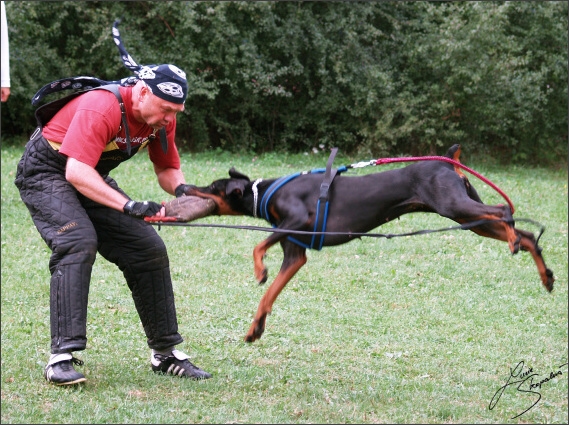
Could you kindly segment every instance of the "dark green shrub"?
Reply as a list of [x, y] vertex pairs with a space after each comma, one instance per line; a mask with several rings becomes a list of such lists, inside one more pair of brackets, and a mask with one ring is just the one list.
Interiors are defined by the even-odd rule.
[[349, 154], [366, 156], [443, 153], [453, 143], [462, 143], [469, 151], [492, 156], [506, 162], [549, 163], [567, 158], [567, 2], [145, 2], [8, 2], [8, 11], [12, 68], [12, 98], [2, 106], [2, 138], [26, 137], [35, 126], [30, 98], [44, 84], [66, 76], [89, 75], [114, 81], [131, 74], [122, 64], [111, 37], [111, 25], [116, 18], [124, 18], [120, 27], [127, 49], [142, 64], [173, 62], [186, 71], [191, 85], [185, 112], [179, 116], [178, 134], [180, 147], [192, 151], [219, 149], [234, 152], [300, 152], [336, 146]]

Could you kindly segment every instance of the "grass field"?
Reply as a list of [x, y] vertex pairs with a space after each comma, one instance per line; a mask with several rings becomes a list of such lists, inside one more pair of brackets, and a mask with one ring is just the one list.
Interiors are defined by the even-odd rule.
[[[387, 239], [366, 237], [341, 246], [308, 252], [308, 262], [278, 297], [262, 338], [251, 345], [242, 341], [266, 286], [258, 286], [253, 276], [252, 249], [269, 234], [258, 231], [209, 227], [161, 227], [159, 231], [168, 246], [175, 289], [180, 330], [186, 340], [180, 347], [199, 366], [215, 375], [211, 380], [198, 382], [154, 375], [149, 366], [149, 350], [128, 289], [118, 268], [99, 257], [94, 266], [90, 292], [87, 351], [75, 354], [85, 362], [86, 384], [77, 388], [52, 387], [44, 381], [42, 372], [49, 355], [49, 251], [35, 229], [13, 183], [15, 168], [23, 149], [1, 148], [2, 219], [1, 316], [1, 423], [568, 423], [568, 259], [568, 204], [567, 169], [555, 170], [492, 166], [485, 163], [466, 163], [498, 185], [516, 205], [515, 218], [531, 218], [547, 227], [540, 241], [546, 263], [556, 275], [555, 289], [550, 295], [542, 286], [535, 266], [528, 252], [511, 256], [507, 244], [460, 231]], [[269, 178], [325, 166], [327, 155], [230, 155], [226, 153], [183, 154], [183, 168], [189, 182], [202, 186], [226, 175], [231, 165], [253, 178]], [[139, 155], [112, 174], [133, 199], [162, 201], [170, 198], [158, 188], [146, 155]], [[409, 215], [375, 230], [387, 234], [454, 226], [453, 222], [434, 215]], [[244, 217], [208, 217], [195, 222], [200, 224], [267, 225], [262, 221]], [[486, 203], [504, 203], [503, 199], [475, 177], [470, 178]], [[278, 246], [268, 252], [269, 284], [279, 270], [282, 255]], [[387, 165], [348, 171], [352, 174], [376, 172], [391, 168]], [[337, 156], [336, 167], [371, 158], [349, 158]], [[521, 228], [537, 232], [530, 224], [520, 223]], [[526, 378], [522, 384], [506, 385]]]

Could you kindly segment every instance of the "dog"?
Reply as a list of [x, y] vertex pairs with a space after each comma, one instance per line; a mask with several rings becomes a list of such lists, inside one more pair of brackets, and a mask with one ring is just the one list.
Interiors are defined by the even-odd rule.
[[[261, 299], [254, 319], [244, 339], [250, 343], [262, 337], [267, 317], [277, 297], [286, 285], [307, 260], [306, 248], [320, 249], [325, 246], [333, 246], [345, 243], [405, 214], [417, 212], [435, 213], [464, 225], [476, 223], [470, 230], [481, 236], [506, 241], [512, 254], [516, 254], [520, 250], [529, 252], [535, 261], [542, 283], [549, 292], [553, 291], [554, 275], [546, 266], [538, 242], [532, 233], [516, 228], [509, 205], [485, 205], [458, 165], [439, 160], [418, 162], [401, 168], [359, 176], [331, 175], [330, 160], [325, 173], [302, 173], [285, 178], [253, 181], [233, 168], [229, 172], [230, 178], [216, 180], [206, 187], [189, 186], [184, 194], [214, 200], [215, 207], [211, 215], [242, 215], [266, 219], [276, 230], [253, 249], [254, 273], [259, 284], [266, 283], [268, 275], [263, 259], [268, 249], [279, 242], [283, 250], [284, 256], [280, 271]], [[447, 151], [446, 157], [459, 163], [460, 145], [456, 144]]]

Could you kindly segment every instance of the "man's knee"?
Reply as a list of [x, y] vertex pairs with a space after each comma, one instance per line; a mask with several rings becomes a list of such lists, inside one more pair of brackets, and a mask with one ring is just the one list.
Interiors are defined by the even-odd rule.
[[82, 226], [76, 221], [72, 220], [58, 229], [52, 243], [52, 258], [50, 264], [50, 269], [61, 263], [66, 264], [79, 264], [77, 263], [93, 264], [96, 258], [98, 242], [96, 233], [91, 226]]
[[131, 244], [131, 248], [125, 252], [125, 256], [129, 258], [129, 262], [145, 262], [155, 260], [163, 261], [164, 259], [167, 260], [168, 256], [166, 245], [160, 236], [152, 228], [151, 231], [146, 233]]
[[157, 272], [162, 273], [169, 268], [169, 260], [166, 248], [163, 243], [160, 243], [146, 248], [139, 251], [133, 251], [126, 259], [134, 272], [137, 273], [144, 272], [148, 273], [153, 272]]

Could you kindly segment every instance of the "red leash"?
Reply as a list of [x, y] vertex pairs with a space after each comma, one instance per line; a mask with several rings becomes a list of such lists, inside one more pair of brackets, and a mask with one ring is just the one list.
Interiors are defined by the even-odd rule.
[[[510, 207], [512, 215], [515, 211], [513, 203], [505, 193], [491, 181], [477, 172], [457, 161], [444, 156], [425, 156], [421, 157], [410, 157], [388, 158], [384, 158], [356, 163], [348, 166], [342, 166], [343, 170], [350, 168], [359, 168], [371, 165], [378, 165], [395, 162], [415, 162], [427, 160], [435, 160], [450, 163], [463, 169], [474, 175], [497, 191], [507, 202]], [[145, 217], [144, 220], [148, 222], [160, 224], [168, 224], [165, 222], [175, 222], [179, 220], [174, 217]]]
[[382, 158], [363, 163], [353, 164], [349, 167], [353, 168], [360, 167], [367, 165], [379, 165], [394, 162], [414, 162], [428, 160], [435, 160], [450, 163], [463, 169], [474, 175], [497, 191], [507, 202], [510, 207], [512, 215], [515, 210], [512, 202], [506, 194], [492, 182], [477, 172], [457, 161], [443, 156], [425, 156], [423, 157], [412, 157], [390, 158]]

